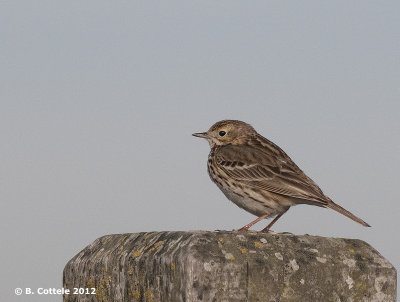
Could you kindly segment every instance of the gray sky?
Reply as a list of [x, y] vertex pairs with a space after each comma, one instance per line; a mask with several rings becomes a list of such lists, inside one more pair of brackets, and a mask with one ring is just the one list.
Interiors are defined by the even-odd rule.
[[[275, 231], [362, 239], [371, 244], [399, 269], [400, 263], [399, 223], [400, 117], [400, 3], [396, 1], [183, 1], [97, 1], [1, 1], [0, 6], [0, 135], [2, 142], [0, 153], [0, 198], [2, 206], [0, 216], [2, 244], [1, 287], [3, 301], [54, 301], [54, 296], [16, 297], [13, 292], [15, 287], [62, 287], [62, 269], [70, 258], [98, 237], [112, 233], [164, 230], [209, 230], [238, 228], [255, 218], [228, 201], [209, 179], [206, 170], [208, 144], [191, 136], [193, 132], [205, 131], [213, 122], [226, 118], [240, 119], [250, 123], [262, 134], [281, 146], [304, 171], [334, 200], [371, 224], [373, 228], [365, 228], [331, 210], [308, 206], [293, 207], [274, 227]], [[256, 229], [266, 226], [265, 222], [257, 225]]]

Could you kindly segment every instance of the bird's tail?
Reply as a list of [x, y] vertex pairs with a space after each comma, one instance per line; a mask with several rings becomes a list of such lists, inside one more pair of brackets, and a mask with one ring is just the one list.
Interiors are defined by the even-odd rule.
[[356, 222], [357, 222], [364, 226], [369, 227], [370, 227], [370, 225], [361, 219], [350, 212], [332, 201], [329, 201], [327, 205], [326, 206], [349, 218]]

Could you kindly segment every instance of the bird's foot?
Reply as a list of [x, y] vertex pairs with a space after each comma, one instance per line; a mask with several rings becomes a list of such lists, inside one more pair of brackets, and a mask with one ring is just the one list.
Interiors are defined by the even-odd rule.
[[263, 229], [259, 232], [263, 233], [272, 234], [276, 234], [278, 233], [270, 229], [266, 228]]
[[249, 227], [244, 226], [244, 227], [241, 228], [237, 230], [239, 232], [244, 233], [249, 231]]

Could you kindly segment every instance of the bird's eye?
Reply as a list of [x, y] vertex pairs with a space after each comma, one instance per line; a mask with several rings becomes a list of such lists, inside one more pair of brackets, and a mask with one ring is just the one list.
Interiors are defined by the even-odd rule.
[[220, 137], [225, 136], [226, 132], [224, 131], [219, 131], [219, 136], [222, 136]]

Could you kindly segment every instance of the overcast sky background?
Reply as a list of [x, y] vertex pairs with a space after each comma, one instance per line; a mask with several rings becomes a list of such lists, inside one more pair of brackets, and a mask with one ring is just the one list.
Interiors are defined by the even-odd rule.
[[[293, 207], [274, 227], [275, 231], [361, 239], [371, 244], [399, 269], [400, 263], [399, 222], [400, 116], [400, 1], [113, 1], [0, 1], [0, 136], [2, 141], [0, 150], [1, 250], [1, 291], [3, 301], [61, 301], [62, 297], [46, 296], [14, 296], [14, 287], [62, 287], [62, 267], [78, 252], [98, 237], [112, 233], [173, 230], [207, 230], [239, 228], [255, 218], [228, 201], [208, 177], [206, 167], [209, 144], [190, 135], [194, 132], [205, 131], [216, 121], [227, 118], [240, 119], [250, 123], [261, 133], [282, 147], [303, 170], [334, 200], [371, 224], [373, 228], [365, 228], [331, 210], [308, 206]], [[255, 228], [265, 227], [265, 221]]]

